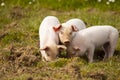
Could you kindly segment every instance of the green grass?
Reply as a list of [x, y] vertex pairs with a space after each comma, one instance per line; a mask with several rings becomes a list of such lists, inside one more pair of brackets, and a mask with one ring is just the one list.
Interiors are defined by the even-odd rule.
[[[38, 41], [39, 43], [39, 38], [38, 34], [39, 26], [44, 17], [51, 15], [58, 17], [61, 23], [68, 20], [72, 18], [79, 18], [86, 22], [87, 22], [87, 27], [94, 25], [111, 25], [120, 30], [120, 5], [119, 7], [120, 1], [116, 0], [115, 3], [111, 3], [108, 5], [106, 4], [107, 0], [105, 0], [101, 2], [97, 2], [97, 0], [86, 0], [88, 1], [82, 0], [35, 0], [35, 3], [31, 0], [2, 0], [0, 3], [5, 2], [5, 6], [0, 6], [0, 35], [4, 33], [4, 37], [0, 37], [0, 78], [3, 80], [28, 80], [32, 79], [39, 80], [79, 80], [79, 79], [84, 80], [119, 80], [120, 78], [119, 73], [120, 75], [120, 59], [119, 61], [120, 55], [120, 37], [117, 45], [115, 55], [110, 59], [104, 62], [99, 59], [94, 58], [95, 63], [88, 64], [88, 62], [83, 58], [73, 58], [69, 59], [65, 58], [61, 58], [56, 61], [52, 62], [43, 62], [41, 61], [41, 57], [39, 53], [39, 48]], [[29, 57], [24, 59], [24, 55], [30, 55], [30, 59]], [[31, 56], [36, 56], [37, 60], [34, 60]], [[31, 63], [29, 65], [25, 65], [27, 61]], [[33, 2], [30, 5], [29, 2]], [[16, 22], [16, 25], [12, 24]], [[23, 60], [21, 65], [21, 60]], [[23, 57], [20, 56], [22, 55]]]

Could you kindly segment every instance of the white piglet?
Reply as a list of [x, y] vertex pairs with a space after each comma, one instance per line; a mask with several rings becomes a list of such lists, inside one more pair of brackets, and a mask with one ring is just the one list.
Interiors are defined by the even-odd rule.
[[40, 51], [42, 56], [42, 60], [45, 61], [50, 61], [54, 60], [58, 57], [59, 51], [59, 49], [66, 49], [66, 47], [61, 45], [57, 45], [59, 44], [59, 40], [57, 30], [61, 27], [60, 24], [59, 20], [55, 17], [53, 16], [49, 16], [45, 17], [41, 23], [39, 30], [40, 45]]
[[102, 60], [105, 60], [113, 56], [115, 49], [118, 39], [119, 36], [118, 31], [117, 29], [111, 26], [94, 26], [87, 28], [83, 30], [81, 30], [74, 35], [74, 37], [67, 50], [67, 52], [69, 56], [70, 57], [77, 56], [81, 56], [85, 54], [87, 55], [89, 62], [93, 62], [93, 57], [95, 48], [102, 47], [105, 53], [104, 59]]
[[85, 29], [86, 27], [85, 23], [81, 20], [77, 18], [73, 18], [75, 19], [71, 19], [64, 23], [62, 23], [62, 25], [60, 26], [62, 26], [59, 31], [59, 36], [61, 43], [66, 44], [64, 45], [68, 45], [72, 39], [72, 35], [73, 37], [75, 33], [76, 32], [82, 29]]

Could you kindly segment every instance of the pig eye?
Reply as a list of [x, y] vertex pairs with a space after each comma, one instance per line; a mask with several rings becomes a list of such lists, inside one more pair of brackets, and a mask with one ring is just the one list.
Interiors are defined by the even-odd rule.
[[73, 32], [70, 32], [70, 36], [72, 33]]
[[59, 32], [62, 34], [63, 34], [63, 31]]
[[47, 56], [50, 56], [49, 53], [46, 52]]

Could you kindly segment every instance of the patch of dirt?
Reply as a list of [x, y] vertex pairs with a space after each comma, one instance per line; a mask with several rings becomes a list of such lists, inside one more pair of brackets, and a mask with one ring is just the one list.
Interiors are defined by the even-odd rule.
[[10, 28], [12, 28], [16, 26], [18, 24], [16, 23], [18, 22], [14, 21], [8, 24], [6, 24], [4, 28], [0, 30], [0, 39], [4, 38], [7, 34], [8, 36], [8, 34], [10, 30]]
[[88, 77], [89, 77], [95, 80], [107, 80], [107, 76], [103, 74], [105, 73], [101, 72], [98, 72], [100, 73], [96, 72], [97, 73], [92, 72], [93, 73], [88, 73]]
[[[81, 70], [79, 63], [78, 65], [79, 59], [80, 58], [75, 58], [73, 59], [63, 67], [55, 68], [50, 67], [49, 64], [50, 63], [45, 62], [41, 62], [41, 57], [39, 53], [38, 48], [32, 46], [20, 47], [11, 46], [8, 50], [9, 50], [10, 55], [9, 55], [5, 58], [4, 58], [3, 62], [4, 60], [2, 67], [0, 66], [1, 70], [0, 68], [0, 75], [1, 79], [9, 79], [6, 77], [11, 77], [11, 79], [12, 79], [23, 74], [27, 74], [29, 76], [25, 79], [28, 80], [67, 80], [65, 79], [70, 80], [68, 79], [73, 80], [84, 80], [84, 77], [89, 78], [93, 80], [107, 80], [107, 76], [103, 73], [105, 72], [88, 72], [87, 75], [83, 76], [82, 77], [80, 70], [81, 72], [80, 68]], [[36, 65], [38, 62], [40, 66], [38, 66]], [[6, 62], [4, 61], [7, 60]], [[36, 78], [35, 76], [36, 74]]]
[[97, 10], [96, 9], [91, 7], [92, 8], [88, 8], [87, 11], [87, 12], [91, 13], [95, 13]]
[[17, 23], [18, 22], [14, 21], [10, 23], [5, 25], [5, 29], [13, 28], [13, 27], [17, 25]]
[[37, 48], [35, 47], [30, 46], [24, 47], [19, 48], [19, 47], [12, 46], [8, 49], [7, 50], [9, 51], [10, 55], [6, 56], [3, 56], [6, 58], [2, 58], [8, 61], [11, 61], [15, 63], [15, 65], [19, 66], [17, 67], [24, 66], [31, 66], [35, 64], [37, 61], [38, 63], [38, 61], [41, 57], [39, 53]]
[[24, 12], [22, 7], [16, 6], [14, 7], [13, 7], [10, 14], [11, 18], [19, 19], [23, 17], [24, 17]]
[[5, 33], [1, 32], [0, 35], [0, 39], [4, 38], [8, 33], [9, 32], [3, 32]]
[[38, 69], [36, 68], [37, 69], [33, 70], [33, 74], [34, 72], [39, 74], [41, 75], [37, 78], [33, 78], [36, 80], [67, 80], [65, 79], [70, 80], [68, 79], [73, 80], [81, 80], [82, 79], [80, 71], [80, 68], [76, 62], [76, 60], [71, 61], [73, 62], [67, 64], [66, 66], [59, 68], [54, 68], [47, 66], [49, 65], [44, 65], [44, 66]]
[[16, 60], [15, 59], [15, 63], [19, 66], [31, 66], [35, 64], [38, 60], [36, 56], [32, 55], [24, 55], [26, 54], [22, 55]]
[[[40, 54], [38, 57], [39, 52], [35, 52], [37, 51], [37, 48], [28, 46], [26, 47], [18, 48], [20, 49], [15, 48], [12, 46], [10, 50], [11, 54], [12, 54], [9, 58], [10, 60], [14, 60], [16, 62], [14, 63], [18, 65], [19, 66], [23, 66], [21, 65], [26, 66], [31, 66], [35, 64], [38, 60], [40, 58]], [[36, 55], [37, 55], [37, 56], [36, 57]]]
[[[21, 48], [19, 47], [12, 46], [9, 48], [4, 49], [8, 54], [9, 52], [9, 55], [5, 55], [1, 54], [0, 56], [2, 55], [1, 59], [2, 63], [0, 65], [0, 75], [1, 79], [4, 78], [2, 79], [6, 78], [4, 79], [8, 78], [4, 76], [8, 76], [10, 77], [12, 73], [15, 77], [16, 76], [22, 74], [27, 70], [28, 70], [27, 73], [29, 70], [28, 71], [29, 67], [35, 66], [37, 63], [38, 62], [40, 61], [41, 57], [38, 51], [38, 48], [32, 46], [22, 47]], [[28, 73], [33, 72], [31, 71]], [[29, 80], [32, 78], [27, 79]], [[33, 69], [29, 69], [31, 70]]]
[[115, 11], [111, 10], [107, 12], [110, 13], [115, 16], [116, 15], [120, 15], [120, 11]]
[[80, 71], [80, 67], [78, 66], [79, 65], [74, 62], [71, 63], [65, 66], [65, 68], [63, 70], [68, 74], [77, 80], [78, 80], [82, 79]]

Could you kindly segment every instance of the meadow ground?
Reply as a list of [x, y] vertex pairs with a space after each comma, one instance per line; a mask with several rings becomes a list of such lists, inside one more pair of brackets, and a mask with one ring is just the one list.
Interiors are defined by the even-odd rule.
[[0, 80], [120, 80], [120, 36], [119, 38], [114, 56], [110, 59], [106, 61], [102, 61], [103, 55], [104, 57], [104, 52], [101, 50], [97, 50], [95, 51], [94, 62], [90, 64], [88, 64], [87, 60], [85, 57], [81, 58], [77, 57], [69, 59], [65, 58], [60, 58], [56, 61], [52, 62], [42, 62], [41, 60], [41, 56], [39, 52], [39, 39], [38, 34], [39, 26], [43, 18], [49, 15], [52, 15], [58, 17], [61, 23], [68, 20], [72, 18], [79, 18], [86, 22], [87, 22], [87, 27], [94, 25], [111, 25], [118, 29], [120, 33], [120, 5], [119, 7], [120, 1], [118, 0], [111, 0], [114, 2], [110, 2], [107, 0], [101, 1], [103, 0], [48, 0], [1, 0], [0, 3]]

